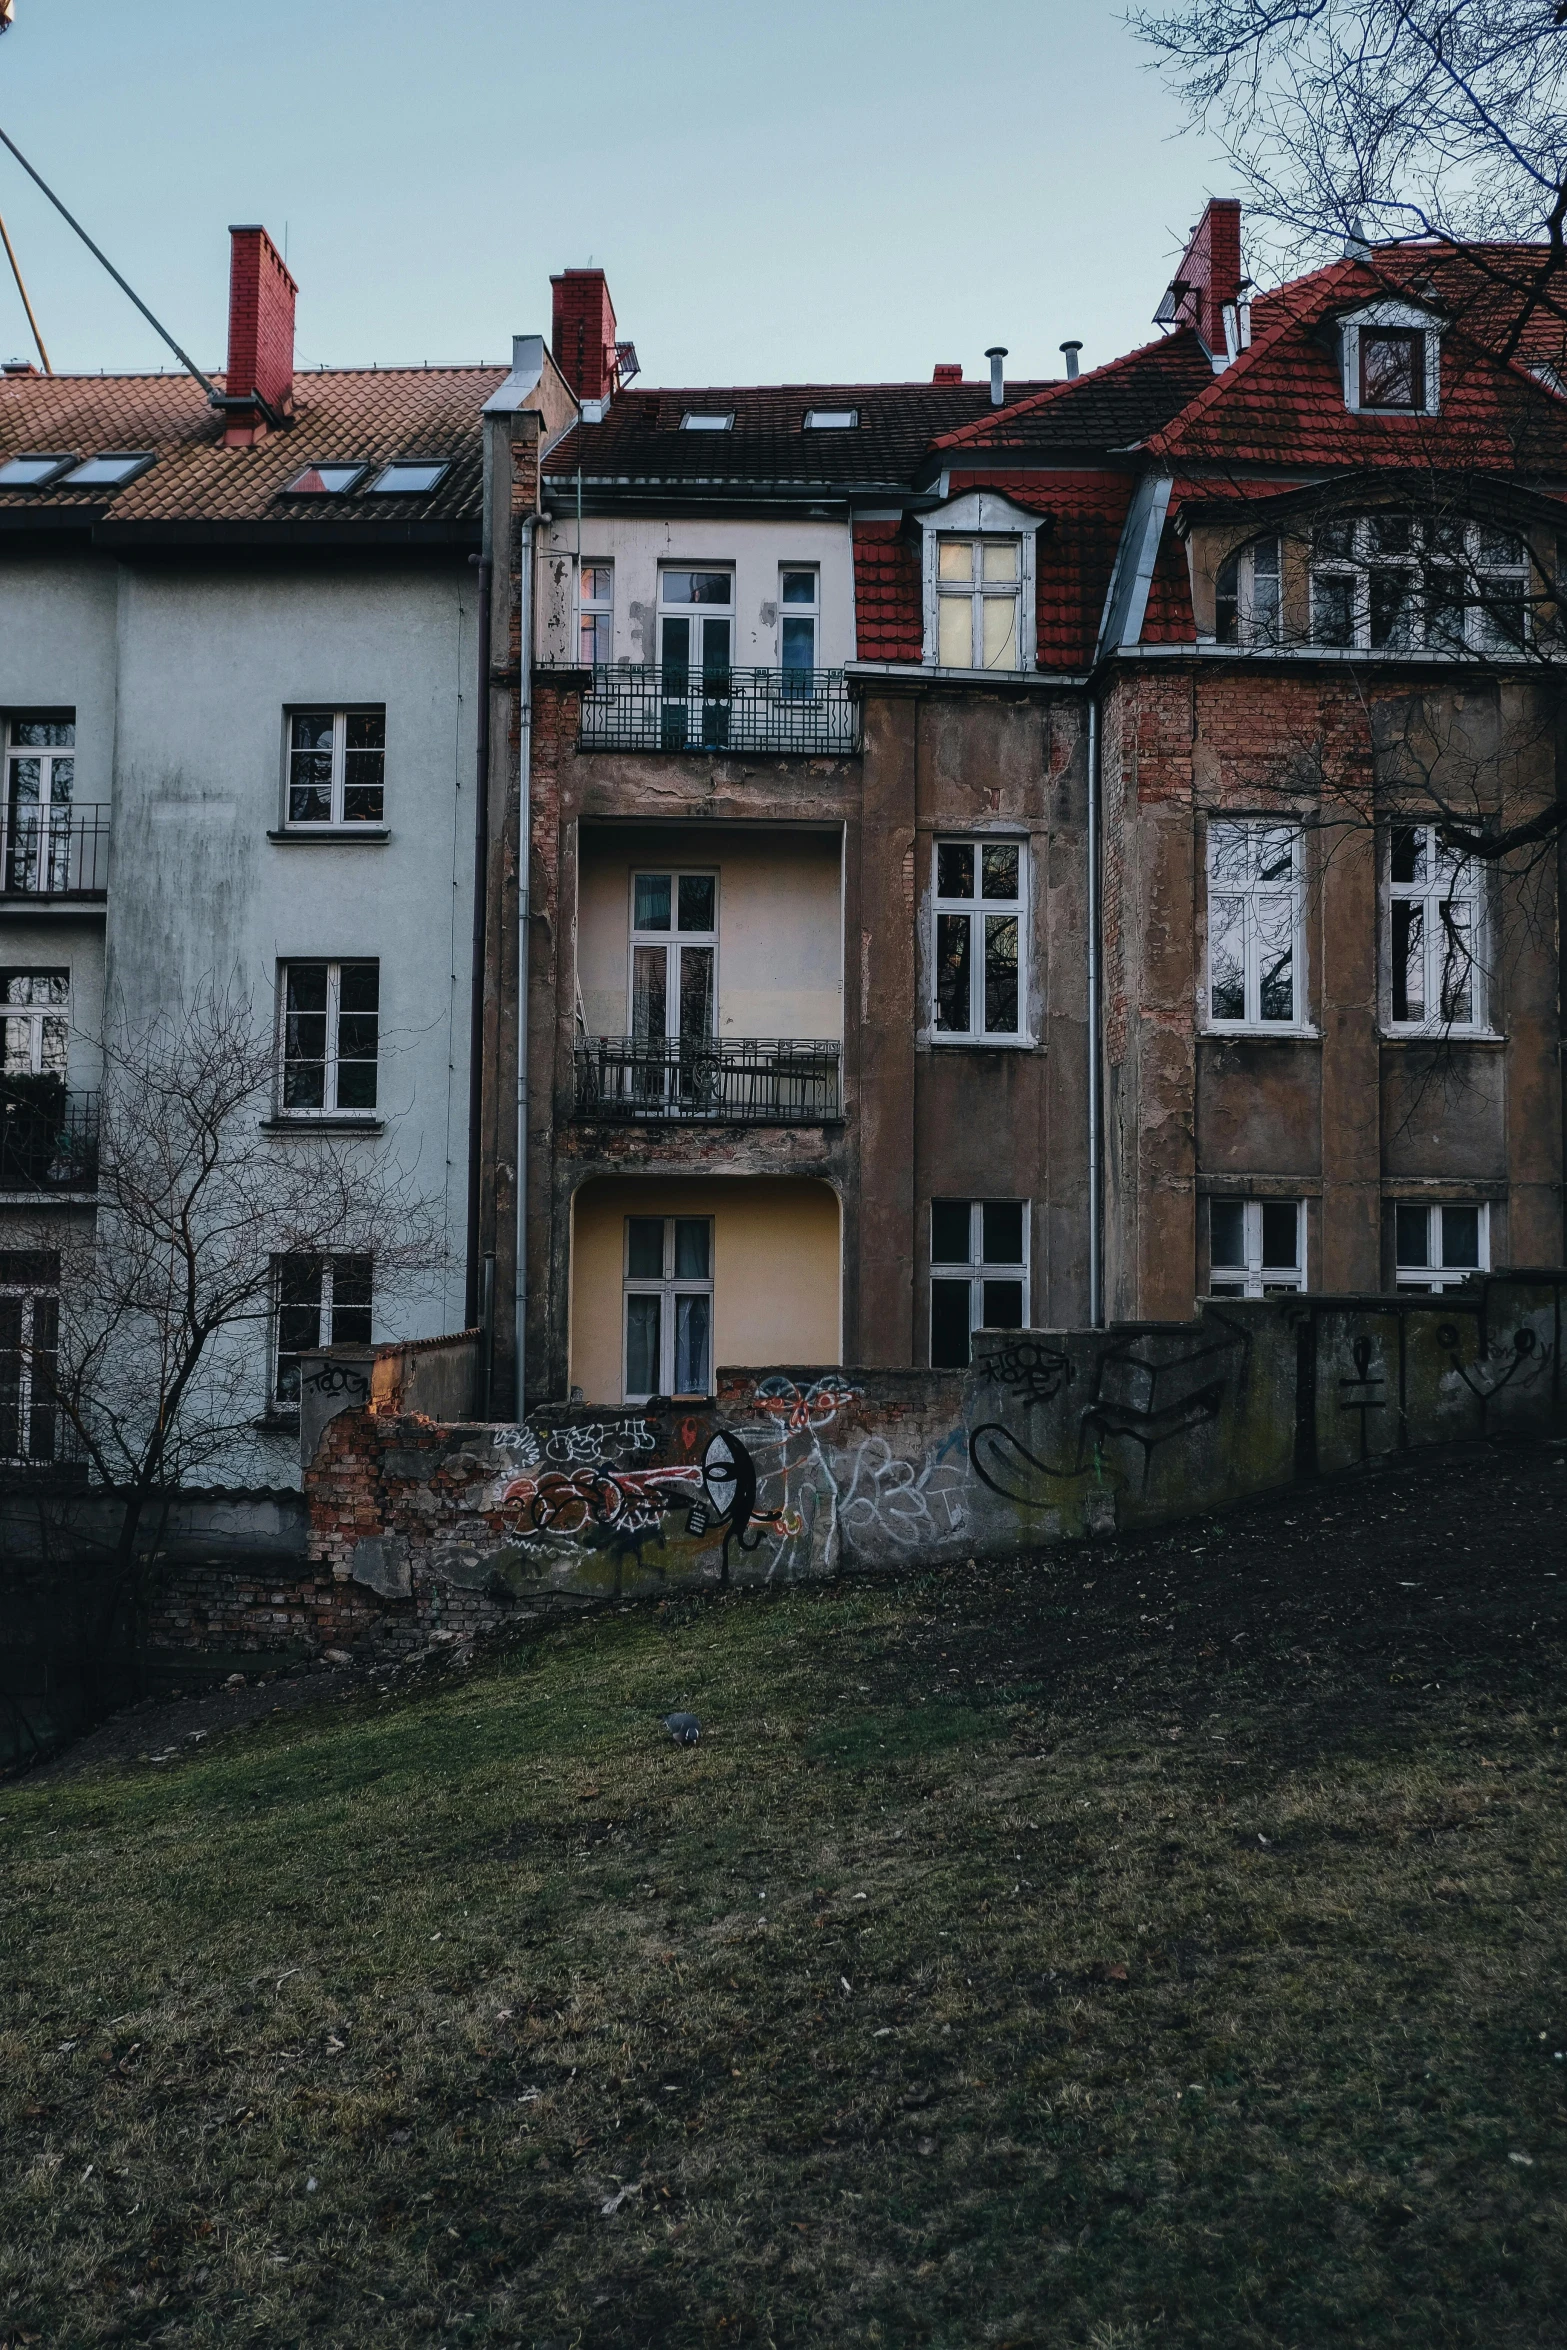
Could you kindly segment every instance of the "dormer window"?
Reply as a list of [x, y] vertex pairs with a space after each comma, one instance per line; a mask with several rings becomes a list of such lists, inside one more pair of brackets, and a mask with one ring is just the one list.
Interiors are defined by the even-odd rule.
[[1425, 404], [1425, 334], [1417, 330], [1361, 327], [1359, 339], [1360, 381], [1360, 405], [1363, 410], [1421, 411]]
[[950, 501], [948, 505], [920, 518], [924, 545], [924, 663], [943, 669], [986, 672], [1031, 669], [1035, 666], [1035, 541], [1042, 521], [994, 491], [976, 491]]
[[1215, 639], [1220, 643], [1253, 646], [1278, 644], [1280, 631], [1280, 539], [1271, 535], [1253, 541], [1228, 557], [1220, 566], [1216, 578]]

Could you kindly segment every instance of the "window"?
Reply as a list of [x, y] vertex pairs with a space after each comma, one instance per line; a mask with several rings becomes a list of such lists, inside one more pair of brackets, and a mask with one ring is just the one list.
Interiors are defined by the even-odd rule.
[[1481, 882], [1473, 863], [1443, 845], [1434, 825], [1393, 826], [1389, 844], [1390, 1023], [1395, 1029], [1478, 1028], [1485, 1024], [1480, 1000]]
[[930, 1361], [935, 1368], [964, 1368], [969, 1364], [971, 1334], [980, 1328], [1021, 1329], [1028, 1325], [1028, 1218], [1026, 1201], [937, 1200], [931, 1202]]
[[1022, 582], [1021, 540], [1015, 537], [975, 539], [943, 537], [937, 541], [937, 661], [940, 666], [969, 669], [1017, 669], [1020, 665], [1020, 617]]
[[7, 723], [4, 840], [4, 885], [7, 890], [48, 892], [66, 889], [71, 879], [71, 812], [74, 787], [74, 714], [64, 711], [15, 714]]
[[712, 873], [637, 872], [632, 879], [631, 972], [631, 1033], [639, 1042], [660, 1046], [668, 1039], [691, 1043], [710, 1038], [716, 1025], [716, 875]]
[[935, 1035], [954, 1040], [1016, 1039], [1022, 1035], [1026, 895], [1023, 844], [1015, 841], [946, 841], [935, 843], [933, 966]]
[[713, 1301], [713, 1226], [707, 1217], [632, 1217], [626, 1219], [624, 1298], [625, 1331], [624, 1400], [641, 1403], [653, 1396], [707, 1396], [711, 1388]]
[[1215, 1199], [1210, 1202], [1210, 1289], [1212, 1294], [1260, 1297], [1302, 1290], [1305, 1285], [1304, 1204], [1298, 1201]]
[[64, 475], [60, 486], [73, 487], [121, 485], [154, 461], [151, 453], [105, 454], [90, 458], [77, 465]]
[[49, 1461], [56, 1457], [60, 1431], [54, 1395], [58, 1361], [60, 1261], [58, 1255], [47, 1251], [0, 1250], [0, 1461]]
[[275, 1292], [272, 1403], [285, 1407], [297, 1407], [300, 1393], [300, 1355], [327, 1346], [368, 1346], [371, 1342], [372, 1310], [372, 1259], [362, 1255], [290, 1255], [277, 1259], [274, 1270]]
[[373, 960], [337, 961], [313, 960], [287, 962], [282, 971], [283, 1023], [282, 1108], [285, 1115], [373, 1111], [377, 1100], [379, 963]]
[[11, 1077], [32, 1075], [65, 1078], [68, 1058], [69, 1026], [69, 971], [65, 968], [11, 968], [0, 968], [0, 1075]]
[[732, 428], [734, 420], [733, 412], [714, 412], [708, 413], [687, 411], [682, 417], [680, 429], [690, 431], [726, 431]]
[[434, 489], [449, 468], [446, 460], [431, 461], [403, 460], [390, 463], [381, 469], [369, 486], [370, 493], [389, 494], [424, 494]]
[[1300, 943], [1302, 903], [1299, 829], [1262, 822], [1212, 821], [1208, 829], [1208, 1021], [1213, 1028], [1297, 1027], [1303, 1025]]
[[1397, 1203], [1394, 1207], [1396, 1279], [1398, 1287], [1438, 1294], [1489, 1267], [1489, 1204], [1485, 1202], [1448, 1202], [1437, 1204]]
[[352, 489], [368, 470], [363, 461], [316, 463], [306, 467], [286, 484], [284, 495], [342, 495]]
[[694, 741], [708, 748], [723, 747], [728, 740], [733, 630], [734, 580], [730, 570], [669, 569], [660, 573], [660, 736], [662, 748], [677, 750]]
[[613, 642], [613, 567], [610, 563], [583, 563], [578, 568], [579, 611], [579, 660], [583, 666], [601, 666], [611, 663]]
[[1226, 559], [1220, 566], [1216, 581], [1215, 635], [1218, 642], [1243, 645], [1270, 645], [1280, 641], [1280, 540], [1272, 535], [1255, 540]]
[[70, 457], [54, 454], [20, 454], [0, 463], [0, 489], [36, 488], [49, 482], [73, 462]]
[[294, 712], [289, 719], [288, 826], [382, 824], [384, 807], [385, 711], [380, 709]]
[[804, 430], [844, 430], [857, 428], [859, 420], [857, 408], [841, 409], [811, 409], [806, 411], [804, 419]]
[[1418, 411], [1425, 409], [1425, 334], [1418, 330], [1362, 326], [1359, 333], [1359, 405], [1363, 409]]
[[1314, 533], [1311, 558], [1311, 631], [1317, 644], [1389, 652], [1517, 652], [1529, 642], [1531, 571], [1529, 550], [1520, 533], [1459, 517], [1426, 519], [1390, 509], [1375, 514], [1324, 521]]
[[817, 662], [817, 637], [819, 618], [819, 573], [813, 568], [784, 567], [780, 576], [780, 661], [782, 690], [787, 697], [798, 698], [811, 694]]

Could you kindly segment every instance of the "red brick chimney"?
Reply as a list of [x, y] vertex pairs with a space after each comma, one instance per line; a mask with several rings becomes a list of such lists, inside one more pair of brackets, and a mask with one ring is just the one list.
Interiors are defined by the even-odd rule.
[[564, 377], [580, 401], [604, 401], [611, 397], [619, 382], [615, 315], [602, 268], [570, 268], [552, 278], [552, 353]]
[[1158, 315], [1160, 322], [1193, 327], [1213, 355], [1225, 352], [1224, 307], [1237, 302], [1241, 283], [1240, 235], [1242, 206], [1238, 199], [1210, 199], [1193, 233]]
[[251, 406], [228, 409], [224, 441], [226, 446], [248, 446], [264, 438], [269, 428], [293, 415], [294, 316], [297, 287], [265, 229], [258, 225], [231, 226], [231, 267], [228, 353], [225, 386], [227, 397], [253, 402]]

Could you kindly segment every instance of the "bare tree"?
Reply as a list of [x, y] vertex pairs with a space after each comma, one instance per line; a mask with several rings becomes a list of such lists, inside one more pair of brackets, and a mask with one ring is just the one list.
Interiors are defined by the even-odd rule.
[[1439, 236], [1462, 244], [1541, 239], [1542, 278], [1567, 268], [1567, 7], [1562, 0], [1168, 0], [1133, 10], [1128, 22], [1162, 57], [1168, 81], [1228, 153], [1250, 208], [1271, 225], [1291, 259], [1315, 258], [1349, 240]]
[[113, 1532], [102, 1576], [100, 1639], [139, 1639], [151, 1563], [161, 1544], [172, 1495], [237, 1457], [254, 1458], [256, 1420], [271, 1386], [261, 1375], [280, 1265], [325, 1258], [370, 1261], [378, 1303], [432, 1275], [443, 1259], [442, 1219], [390, 1157], [353, 1137], [261, 1130], [273, 1101], [276, 1037], [239, 988], [208, 985], [157, 1018], [134, 1027], [122, 1021], [105, 1037], [97, 1211], [90, 1228], [61, 1241], [58, 1216], [29, 1235], [33, 1249], [59, 1259], [59, 1309], [33, 1324], [24, 1371], [34, 1410], [53, 1413], [56, 1453], [95, 1497], [111, 1500]]

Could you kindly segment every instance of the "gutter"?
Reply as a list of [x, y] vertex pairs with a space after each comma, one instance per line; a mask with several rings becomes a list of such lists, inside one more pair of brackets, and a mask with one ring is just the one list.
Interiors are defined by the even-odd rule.
[[[488, 1336], [492, 1328], [493, 1261], [488, 1280], [481, 1281], [479, 1256], [481, 1197], [484, 969], [487, 931], [492, 604], [493, 563], [488, 553], [476, 559], [478, 574], [478, 697], [476, 717], [476, 790], [470, 1002], [466, 1322], [469, 1329], [481, 1324]], [[480, 1419], [488, 1418], [492, 1365], [489, 1345], [481, 1356], [473, 1408]]]
[[525, 1408], [527, 1261], [528, 1032], [531, 853], [531, 759], [533, 646], [532, 627], [534, 540], [538, 514], [525, 515], [521, 524], [519, 595], [520, 678], [519, 683], [519, 769], [517, 1045], [516, 1158], [515, 1327], [514, 1417], [521, 1421]]

